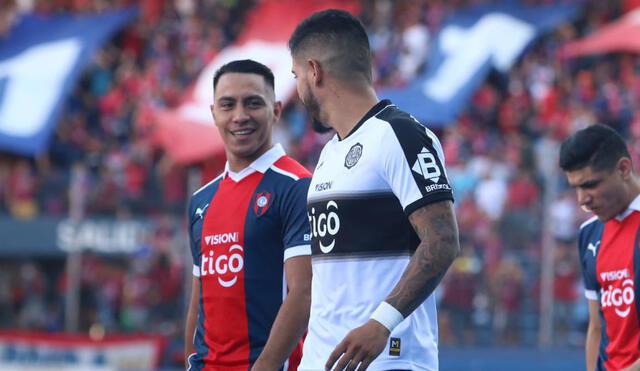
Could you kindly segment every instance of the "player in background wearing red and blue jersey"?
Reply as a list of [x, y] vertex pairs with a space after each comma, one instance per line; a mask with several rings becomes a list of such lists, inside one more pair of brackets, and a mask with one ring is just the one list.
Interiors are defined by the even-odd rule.
[[587, 371], [623, 371], [640, 370], [640, 311], [639, 305], [640, 273], [640, 180], [634, 170], [631, 159], [623, 138], [612, 129], [602, 125], [593, 125], [577, 132], [562, 143], [559, 163], [567, 178], [570, 185], [576, 189], [579, 204], [595, 215], [581, 226], [579, 237], [579, 254], [585, 286], [585, 294], [589, 303], [589, 323], [585, 348]]
[[271, 145], [272, 126], [280, 117], [283, 105], [275, 99], [273, 74], [266, 66], [251, 60], [229, 62], [217, 71], [213, 80], [214, 98], [211, 110], [225, 147], [227, 162], [224, 173], [193, 194], [188, 211], [190, 246], [194, 263], [192, 293], [186, 324], [185, 337], [186, 366], [189, 371], [296, 370], [301, 354], [301, 338], [307, 326], [310, 306], [311, 277], [309, 224], [306, 212], [306, 198], [311, 174], [299, 164], [287, 156], [280, 145]]

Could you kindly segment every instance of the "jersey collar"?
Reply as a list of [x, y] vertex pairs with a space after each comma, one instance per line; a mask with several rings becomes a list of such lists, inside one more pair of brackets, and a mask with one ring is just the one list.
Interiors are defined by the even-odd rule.
[[392, 105], [391, 101], [387, 99], [383, 99], [373, 106], [360, 120], [343, 139], [338, 136], [339, 140], [343, 140], [349, 137], [363, 125], [366, 121], [380, 113], [383, 110], [389, 106]]
[[264, 174], [278, 159], [279, 159], [286, 154], [282, 146], [278, 143], [259, 157], [247, 167], [237, 173], [233, 172], [229, 169], [229, 163], [226, 162], [223, 174], [223, 178], [230, 177], [233, 181], [238, 182], [256, 171]]
[[618, 221], [622, 221], [623, 220], [634, 211], [640, 211], [640, 195], [638, 195], [629, 205], [627, 209], [622, 213], [615, 217]]

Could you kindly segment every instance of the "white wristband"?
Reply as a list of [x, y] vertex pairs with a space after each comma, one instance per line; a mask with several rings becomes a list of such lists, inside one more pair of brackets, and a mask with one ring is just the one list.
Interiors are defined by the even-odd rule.
[[379, 322], [384, 326], [391, 332], [392, 332], [394, 328], [404, 320], [403, 315], [395, 308], [391, 305], [384, 301], [383, 300], [373, 313], [370, 318], [375, 320]]

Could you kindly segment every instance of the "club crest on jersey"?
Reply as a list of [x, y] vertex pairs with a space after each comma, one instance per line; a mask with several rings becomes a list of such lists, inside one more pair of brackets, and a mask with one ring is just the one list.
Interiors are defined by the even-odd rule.
[[265, 214], [270, 206], [272, 201], [272, 195], [268, 192], [264, 191], [256, 194], [253, 209], [256, 216], [259, 217]]
[[345, 161], [344, 166], [348, 169], [350, 169], [357, 164], [362, 155], [363, 146], [359, 143], [357, 143], [351, 147], [345, 158]]

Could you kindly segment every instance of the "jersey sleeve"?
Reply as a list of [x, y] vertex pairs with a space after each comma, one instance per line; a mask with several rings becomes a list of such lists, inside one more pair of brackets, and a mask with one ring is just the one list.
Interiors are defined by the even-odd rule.
[[[583, 281], [585, 288], [585, 297], [589, 300], [598, 300], [597, 294], [599, 287], [595, 273], [595, 252], [597, 247], [592, 242], [590, 238], [590, 234], [588, 229], [584, 228], [580, 230], [578, 239], [579, 257]], [[591, 244], [591, 250], [589, 247]]]
[[389, 140], [385, 139], [386, 145], [382, 146], [385, 152], [384, 162], [384, 176], [393, 192], [399, 200], [407, 216], [422, 206], [444, 200], [453, 200], [452, 190], [447, 178], [443, 151], [440, 142], [434, 134], [416, 121], [406, 119], [390, 124], [394, 135], [389, 135]]
[[307, 255], [311, 255], [310, 239], [311, 239], [309, 222], [306, 209], [307, 194], [311, 179], [309, 176], [298, 180], [290, 187], [282, 204], [283, 234], [284, 260], [297, 256]]
[[188, 232], [188, 236], [190, 251], [192, 256], [193, 264], [193, 275], [196, 277], [200, 277], [201, 256], [199, 246], [200, 235], [197, 232], [199, 219], [201, 219], [201, 217], [197, 215], [194, 206], [194, 201], [191, 197], [187, 211]]

